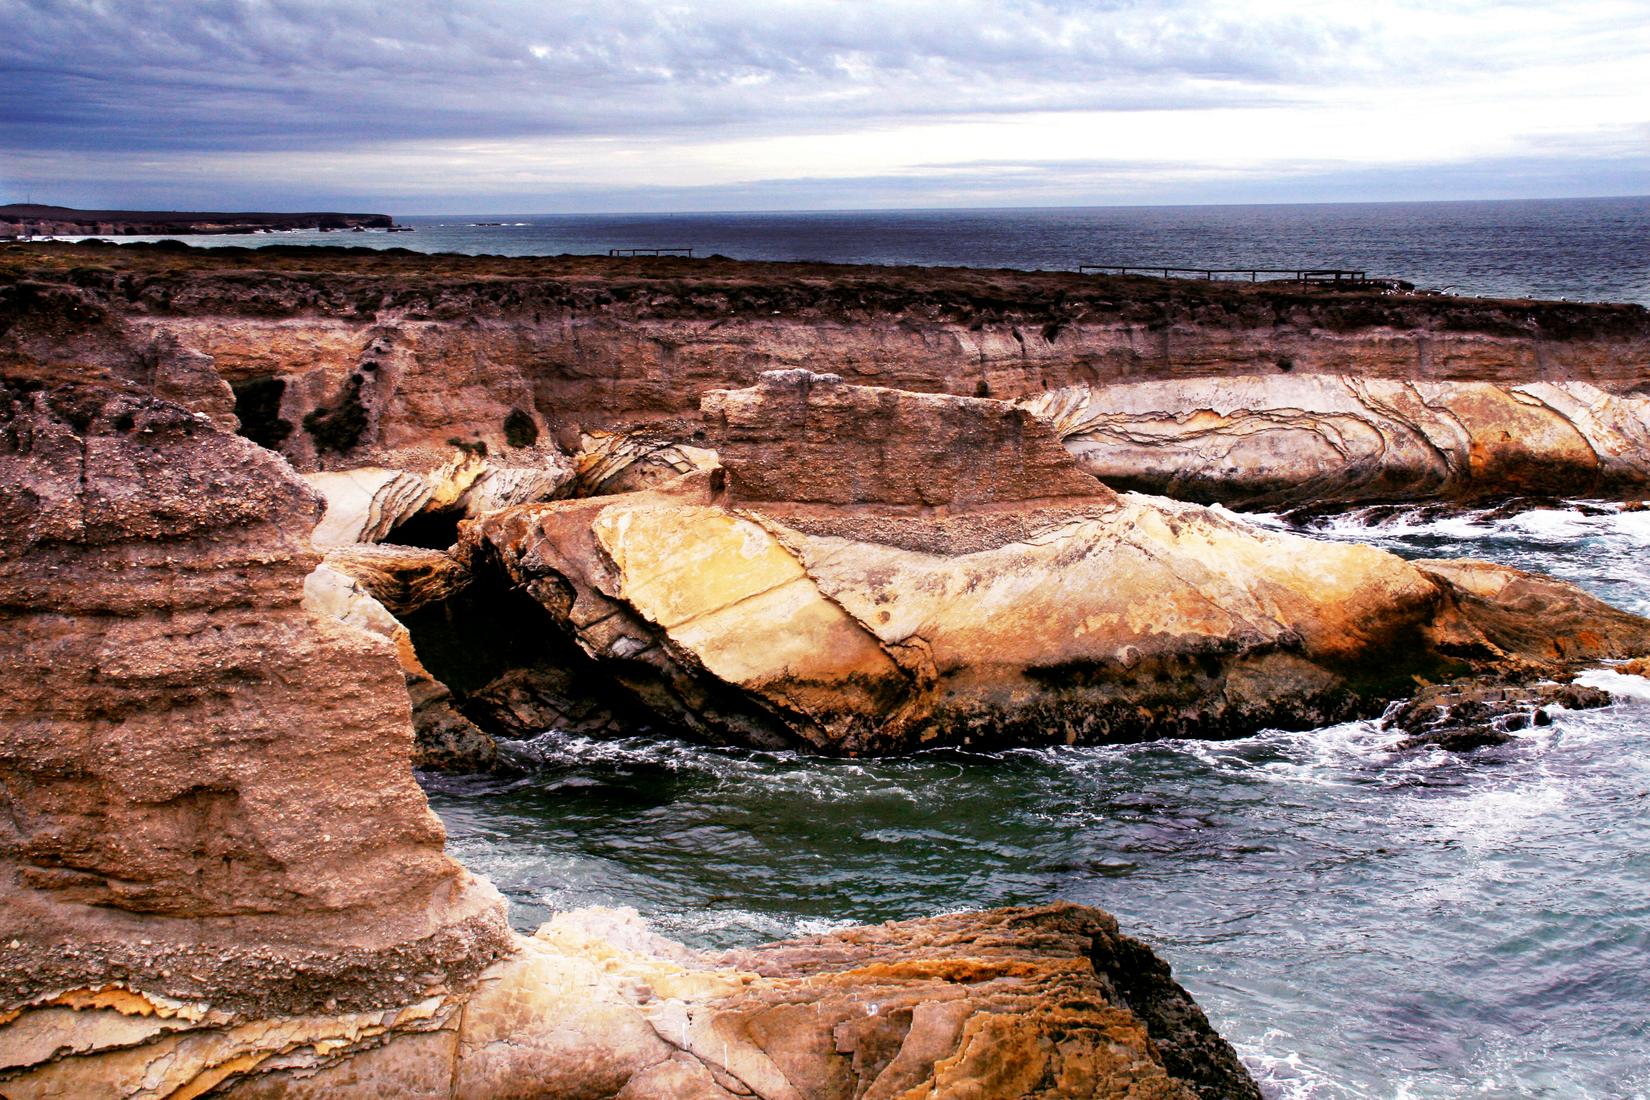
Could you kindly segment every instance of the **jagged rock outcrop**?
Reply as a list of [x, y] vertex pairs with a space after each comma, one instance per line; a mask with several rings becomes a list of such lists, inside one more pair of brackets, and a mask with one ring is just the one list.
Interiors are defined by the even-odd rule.
[[116, 390], [6, 382], [0, 402], [0, 598], [7, 623], [0, 639], [0, 921], [7, 962], [0, 974], [0, 1009], [62, 997], [91, 1004], [109, 988], [236, 1013], [331, 1013], [411, 1003], [425, 987], [463, 983], [507, 949], [509, 941], [498, 896], [442, 854], [442, 830], [409, 773], [411, 737], [404, 686], [387, 641], [304, 609], [304, 579], [321, 561], [309, 540], [319, 503], [283, 460], [175, 405]]
[[621, 1097], [625, 1100], [891, 1098], [963, 1096], [1057, 1100], [1259, 1100], [1254, 1082], [1163, 963], [1102, 912], [1064, 904], [887, 924], [711, 956], [694, 952], [652, 934], [630, 911], [582, 910], [557, 916], [465, 992], [441, 990], [395, 1011], [231, 1020], [208, 1008], [149, 1000], [133, 994], [27, 1010], [6, 1028], [25, 1031], [4, 1048], [11, 1065], [35, 1056], [43, 1064], [0, 1083], [17, 1100], [72, 1095], [83, 1100], [213, 1093], [239, 1100], [365, 1100], [393, 1096], [483, 1100], [511, 1097]]
[[[712, 425], [741, 410], [729, 439], [718, 441], [727, 478], [691, 477], [671, 490], [507, 510], [468, 526], [458, 547], [477, 571], [494, 570], [542, 604], [617, 686], [665, 722], [715, 740], [853, 753], [903, 751], [929, 744], [1123, 741], [1165, 735], [1234, 736], [1265, 726], [1312, 727], [1378, 709], [1417, 683], [1491, 669], [1537, 670], [1644, 651], [1650, 622], [1594, 602], [1570, 585], [1480, 563], [1409, 563], [1376, 549], [1264, 531], [1200, 507], [1111, 491], [1056, 468], [1030, 463], [1016, 485], [1008, 468], [1027, 454], [1059, 455], [1049, 427], [1002, 403], [866, 391], [787, 373], [743, 393], [706, 396]], [[916, 480], [855, 478], [860, 459], [881, 470], [937, 468], [936, 485], [1007, 486], [974, 507], [934, 507]], [[941, 448], [934, 420], [987, 418], [994, 412], [1023, 435], [1020, 448]], [[888, 401], [881, 426], [856, 431], [861, 405]], [[758, 437], [765, 423], [775, 435], [772, 465]], [[736, 486], [756, 486], [757, 501], [740, 500]], [[785, 438], [806, 421], [804, 441]], [[858, 484], [869, 499], [849, 503]]]
[[1488, 498], [1513, 495], [1636, 494], [1650, 486], [1650, 400], [1638, 394], [1611, 394], [1585, 382], [1533, 381], [1514, 386], [1489, 382], [1411, 380], [1275, 373], [1213, 379], [1197, 378], [1076, 386], [1040, 394], [1023, 405], [1050, 421], [1083, 468], [1111, 485], [1204, 502], [1273, 506], [1334, 501]]
[[1459, 752], [1511, 742], [1518, 730], [1552, 725], [1551, 707], [1566, 710], [1591, 709], [1608, 705], [1612, 700], [1608, 692], [1581, 684], [1546, 681], [1530, 683], [1507, 682], [1500, 678], [1483, 678], [1427, 687], [1383, 717], [1384, 726], [1403, 730], [1408, 735], [1396, 744], [1397, 749], [1439, 748]]

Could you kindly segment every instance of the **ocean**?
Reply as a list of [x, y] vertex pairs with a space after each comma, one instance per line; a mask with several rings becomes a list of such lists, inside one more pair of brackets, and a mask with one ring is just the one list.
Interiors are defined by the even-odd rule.
[[1070, 270], [1084, 264], [1357, 269], [1460, 295], [1557, 298], [1650, 304], [1650, 196], [1619, 198], [1456, 202], [765, 213], [561, 215], [500, 213], [399, 217], [414, 233], [301, 231], [277, 234], [187, 238], [196, 245], [299, 243], [505, 255], [604, 254], [612, 248], [688, 247], [700, 256], [891, 265], [945, 265]]

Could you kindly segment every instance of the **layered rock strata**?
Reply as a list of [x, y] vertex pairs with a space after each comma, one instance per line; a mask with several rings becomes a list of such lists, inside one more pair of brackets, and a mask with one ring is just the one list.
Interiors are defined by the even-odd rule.
[[0, 1032], [0, 1087], [17, 1100], [72, 1095], [82, 1100], [215, 1094], [244, 1100], [364, 1100], [395, 1096], [472, 1100], [518, 1097], [620, 1097], [626, 1100], [702, 1100], [952, 1096], [1153, 1100], [1258, 1100], [1260, 1093], [1233, 1053], [1159, 960], [1097, 910], [1058, 904], [883, 925], [716, 955], [698, 954], [654, 935], [628, 911], [582, 910], [557, 916], [463, 992], [440, 990], [393, 1011], [251, 1018], [125, 993], [26, 1009]]
[[[715, 740], [850, 753], [894, 752], [940, 743], [1108, 742], [1163, 736], [1234, 736], [1265, 726], [1310, 727], [1377, 710], [1418, 683], [1489, 669], [1532, 671], [1643, 651], [1650, 622], [1609, 608], [1569, 585], [1482, 563], [1409, 563], [1380, 550], [1268, 532], [1195, 506], [1111, 491], [1078, 475], [1047, 425], [1001, 403], [860, 389], [830, 378], [781, 371], [747, 392], [707, 395], [706, 410], [727, 466], [725, 478], [689, 478], [672, 490], [507, 510], [468, 526], [459, 545], [477, 570], [496, 570], [546, 608], [612, 682], [665, 722]], [[977, 493], [971, 506], [927, 504], [921, 478], [859, 476], [861, 470], [934, 471], [935, 486], [968, 485]], [[1018, 432], [1019, 446], [978, 447], [979, 433], [956, 426], [999, 417], [993, 440]], [[780, 438], [761, 446], [763, 424]]]
[[283, 460], [175, 405], [110, 389], [7, 383], [0, 410], [0, 600], [7, 622], [0, 636], [0, 820], [0, 924], [8, 940], [0, 1000], [11, 1006], [63, 997], [93, 1002], [113, 985], [175, 1002], [207, 1002], [225, 1011], [299, 1014], [407, 1003], [419, 988], [467, 981], [509, 947], [499, 897], [442, 854], [442, 830], [409, 773], [411, 738], [403, 680], [387, 641], [304, 608], [304, 579], [321, 561], [309, 540], [319, 503]]
[[1062, 387], [1252, 376], [1491, 382], [1504, 388], [1544, 381], [1581, 381], [1617, 395], [1636, 391], [1650, 362], [1650, 314], [1635, 306], [1483, 301], [1285, 286], [1241, 286], [1025, 272], [867, 268], [698, 261], [623, 261], [370, 255], [299, 249], [181, 253], [45, 246], [0, 253], [0, 364], [75, 363], [130, 375], [144, 362], [190, 356], [235, 390], [234, 410], [248, 436], [279, 450], [303, 471], [371, 466], [421, 471], [443, 462], [454, 438], [505, 459], [524, 444], [578, 451], [581, 435], [647, 427], [690, 447], [699, 397], [704, 390], [749, 386], [765, 370], [803, 367], [889, 388], [1015, 399]]
[[1049, 420], [1085, 470], [1112, 485], [1196, 501], [1259, 506], [1445, 498], [1463, 501], [1506, 496], [1641, 495], [1650, 487], [1650, 400], [1638, 394], [1612, 394], [1583, 381], [1534, 381], [1515, 386], [1490, 382], [1407, 380], [1275, 373], [1215, 379], [1159, 380], [1063, 388], [1024, 401], [1025, 407]]

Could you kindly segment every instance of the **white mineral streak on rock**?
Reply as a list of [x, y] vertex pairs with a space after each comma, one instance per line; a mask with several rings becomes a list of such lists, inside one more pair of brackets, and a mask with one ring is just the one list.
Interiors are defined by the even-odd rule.
[[311, 537], [316, 546], [328, 546], [380, 542], [393, 529], [420, 511], [432, 497], [432, 487], [428, 479], [416, 473], [378, 467], [368, 467], [352, 470], [305, 474], [307, 482], [326, 500], [326, 511]]

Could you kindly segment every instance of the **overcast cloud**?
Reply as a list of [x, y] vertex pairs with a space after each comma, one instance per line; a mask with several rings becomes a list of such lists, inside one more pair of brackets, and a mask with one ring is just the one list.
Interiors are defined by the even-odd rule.
[[0, 196], [92, 205], [351, 207], [413, 212], [900, 206], [1617, 194], [1650, 192], [1650, 0], [1566, 3], [1230, 3], [929, 0], [664, 3], [636, 0], [548, 3], [321, 0], [0, 0]]

